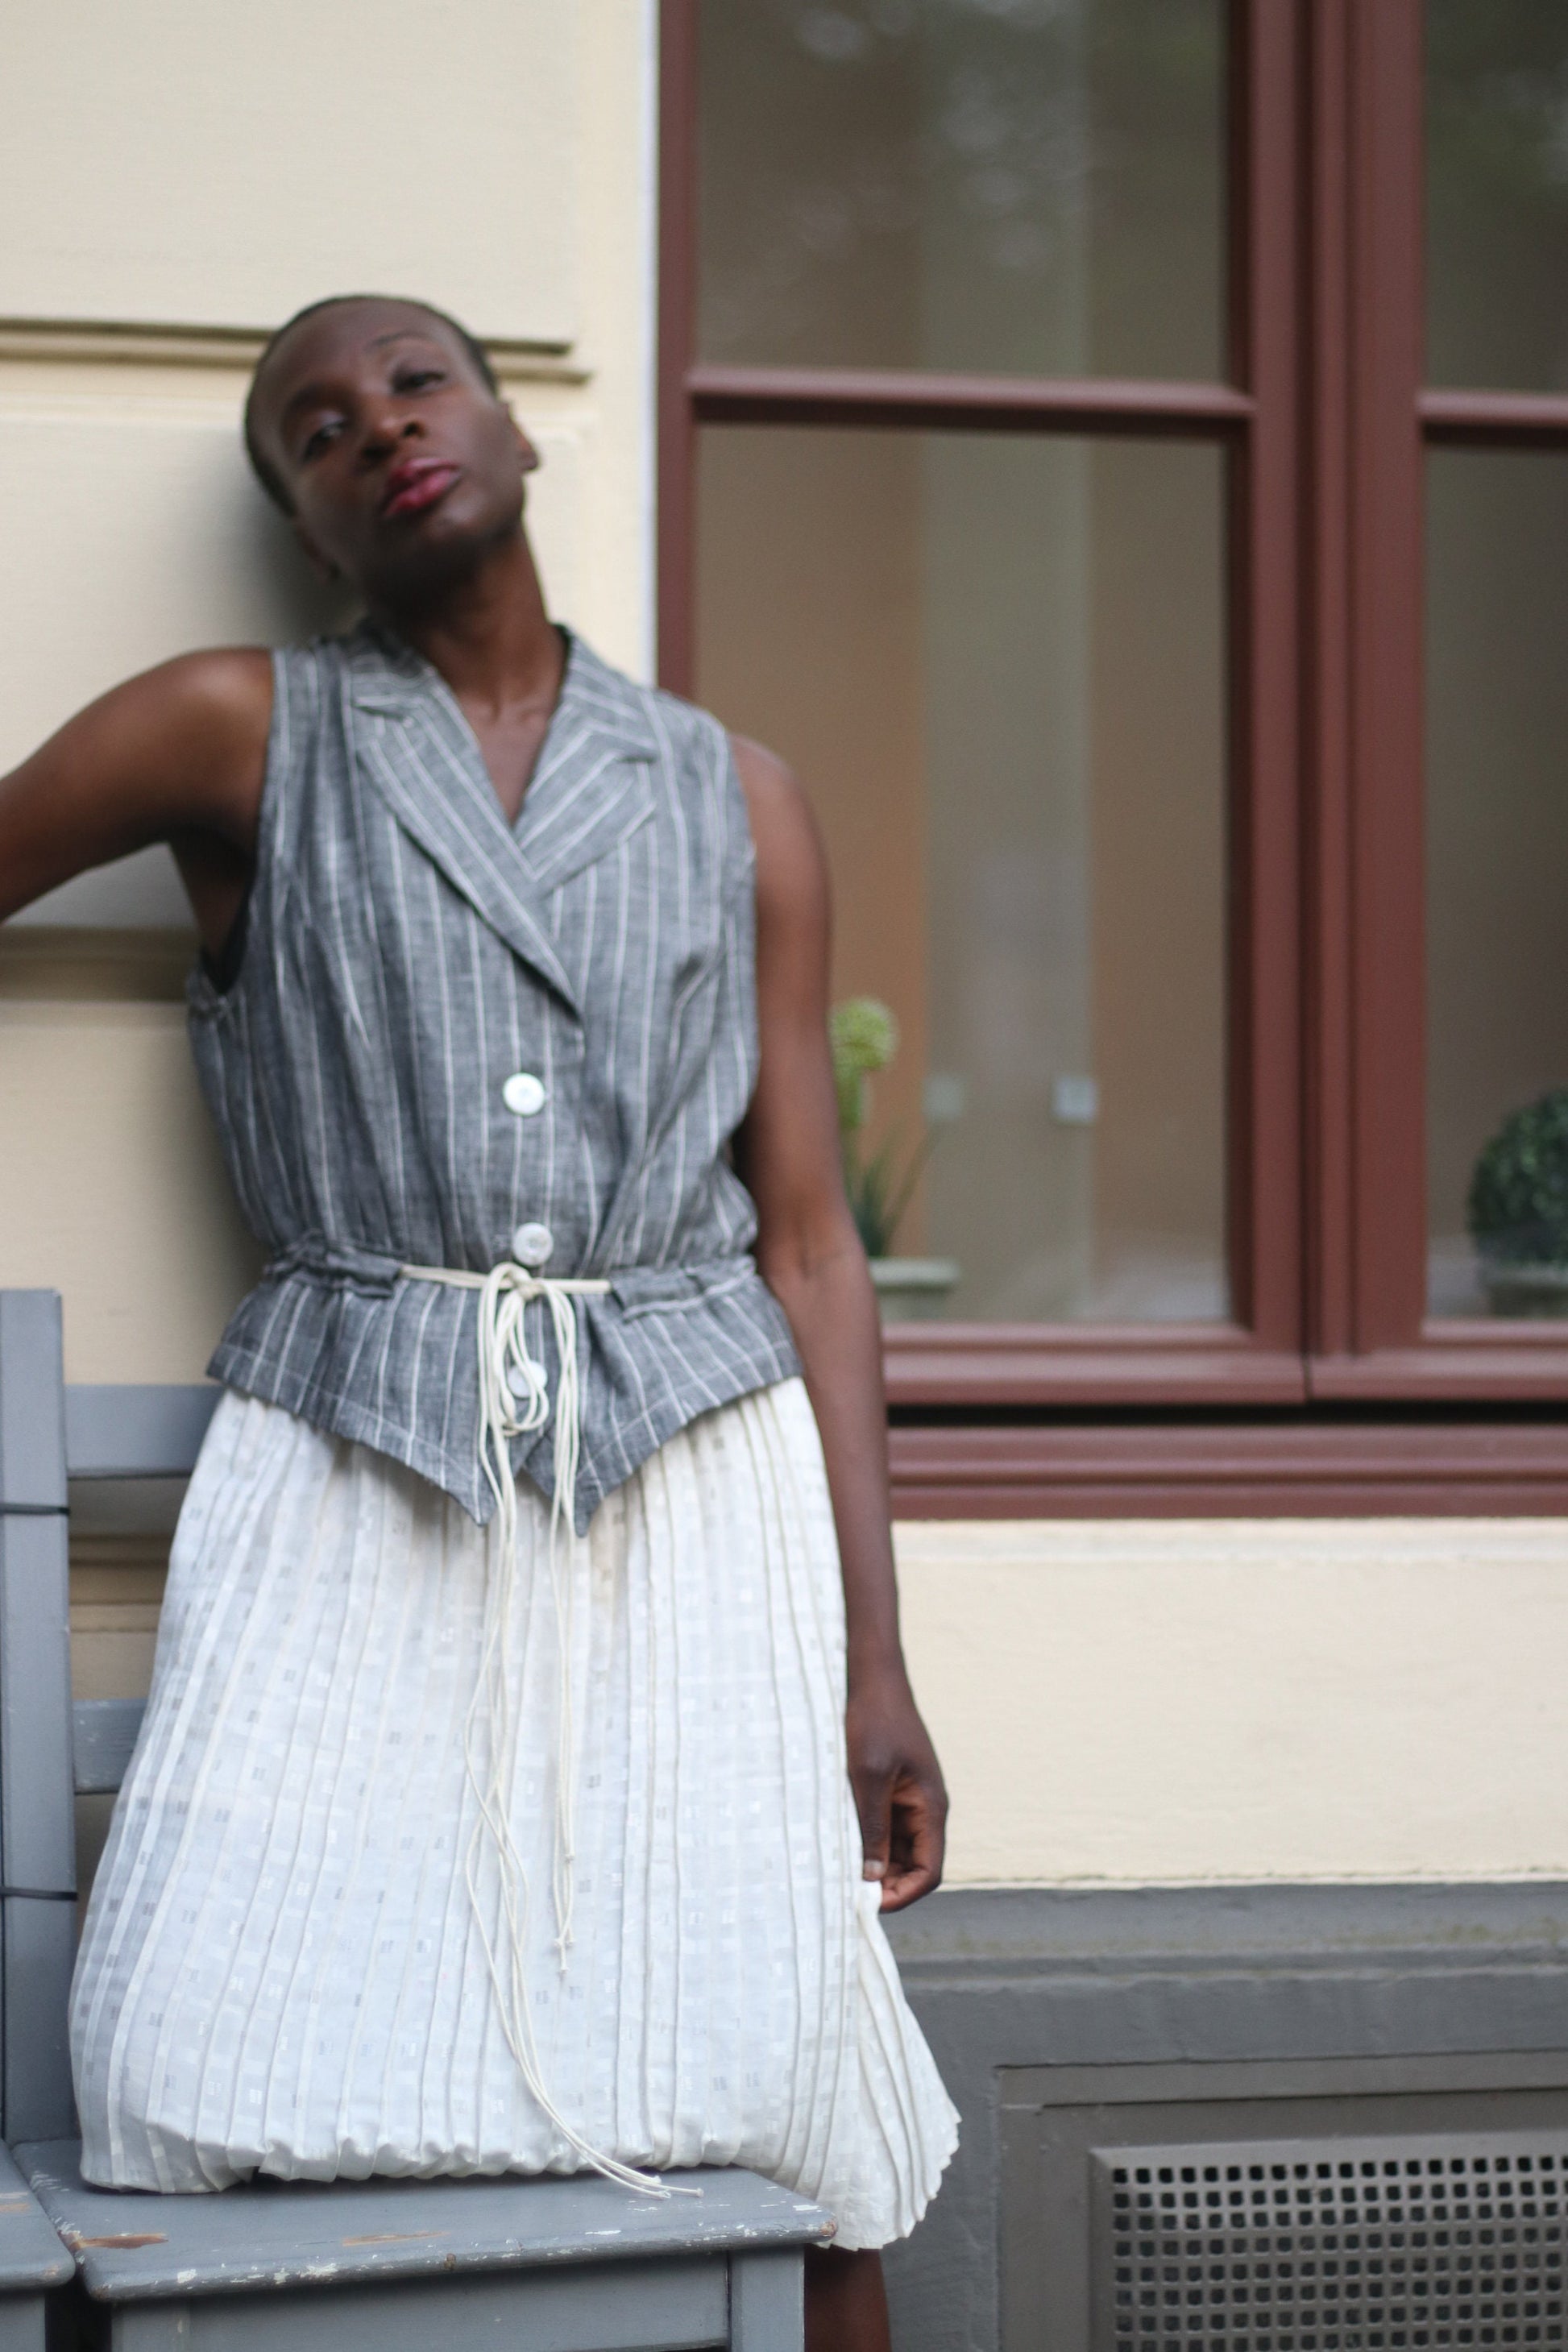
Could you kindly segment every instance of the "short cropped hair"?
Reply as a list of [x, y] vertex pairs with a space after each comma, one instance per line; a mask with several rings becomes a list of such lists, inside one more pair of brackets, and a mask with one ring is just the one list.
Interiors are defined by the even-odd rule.
[[258, 387], [274, 352], [297, 326], [323, 311], [344, 305], [371, 301], [395, 301], [425, 314], [448, 330], [489, 392], [500, 399], [500, 385], [489, 356], [479, 341], [454, 317], [431, 303], [401, 297], [356, 293], [322, 298], [301, 308], [275, 331], [264, 346], [253, 372], [245, 406], [243, 425], [245, 446], [251, 466], [267, 496], [288, 516], [294, 511], [285, 486], [259, 442], [255, 414]]

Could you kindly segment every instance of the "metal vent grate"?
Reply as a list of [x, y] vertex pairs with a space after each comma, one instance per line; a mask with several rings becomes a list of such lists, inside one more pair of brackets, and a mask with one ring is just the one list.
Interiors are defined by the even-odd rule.
[[1568, 2191], [1568, 2132], [1247, 2142], [1100, 2149], [1091, 2156], [1095, 2352], [1439, 2352], [1439, 2347], [1564, 2346], [1563, 2245]]

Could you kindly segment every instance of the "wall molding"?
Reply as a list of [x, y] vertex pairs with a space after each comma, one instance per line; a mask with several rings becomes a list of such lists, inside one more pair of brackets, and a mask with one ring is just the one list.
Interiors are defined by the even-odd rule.
[[[270, 330], [152, 323], [0, 319], [0, 362], [69, 362], [98, 365], [157, 366], [249, 373], [259, 356]], [[594, 372], [571, 357], [571, 344], [487, 339], [486, 347], [502, 381], [584, 385]]]
[[0, 927], [0, 1004], [51, 1002], [184, 1003], [185, 978], [196, 957], [195, 931], [174, 928], [100, 929], [14, 921]]

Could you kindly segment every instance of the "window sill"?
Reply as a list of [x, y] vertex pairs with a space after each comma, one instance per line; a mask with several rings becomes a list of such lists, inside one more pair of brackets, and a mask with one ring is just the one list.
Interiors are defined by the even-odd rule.
[[1092, 1328], [939, 1324], [892, 1326], [885, 1336], [885, 1369], [889, 1403], [896, 1408], [1056, 1405], [1070, 1407], [1299, 1405], [1307, 1400], [1306, 1370], [1300, 1352], [1267, 1347], [1240, 1327], [1212, 1324], [1131, 1326]]
[[1538, 1323], [1473, 1320], [1427, 1323], [1416, 1345], [1374, 1349], [1358, 1354], [1314, 1358], [1309, 1365], [1310, 1393], [1316, 1402], [1568, 1402], [1568, 1324], [1553, 1319]]
[[896, 1518], [1268, 1517], [1315, 1517], [1553, 1516], [1568, 1514], [1568, 1423], [1457, 1421], [1446, 1418], [1395, 1423], [1303, 1419], [1268, 1423], [1225, 1422], [1013, 1427], [895, 1427], [889, 1433]]

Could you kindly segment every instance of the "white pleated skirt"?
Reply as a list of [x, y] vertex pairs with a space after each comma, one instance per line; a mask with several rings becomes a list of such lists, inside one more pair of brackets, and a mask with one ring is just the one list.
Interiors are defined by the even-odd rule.
[[[483, 1941], [506, 1934], [491, 1846], [480, 1840], [477, 1905], [465, 1876], [478, 1803], [465, 1771], [463, 1730], [478, 1673], [493, 1543], [441, 1492], [366, 1448], [325, 1436], [278, 1408], [229, 1394], [219, 1403], [174, 1542], [148, 1714], [92, 1893], [72, 1994], [71, 2034], [87, 2178], [101, 2184], [180, 2192], [218, 2189], [261, 2172], [289, 2179], [574, 2170], [582, 2160], [528, 2093], [503, 2029]], [[837, 1549], [816, 1429], [802, 1383], [794, 1380], [705, 1415], [668, 1444], [596, 1514], [587, 1538], [569, 1547], [572, 1727], [575, 1758], [574, 1937], [561, 1964], [552, 1900], [562, 1665], [544, 1506], [522, 1488], [512, 1631], [520, 1727], [509, 1817], [528, 1884], [524, 1969], [541, 2076], [558, 2112], [597, 2151], [646, 2168], [742, 2163], [829, 2207], [847, 2247], [879, 2246], [915, 2226], [955, 2145], [956, 2116], [902, 1993], [862, 1861], [844, 1747], [844, 1612]]]

